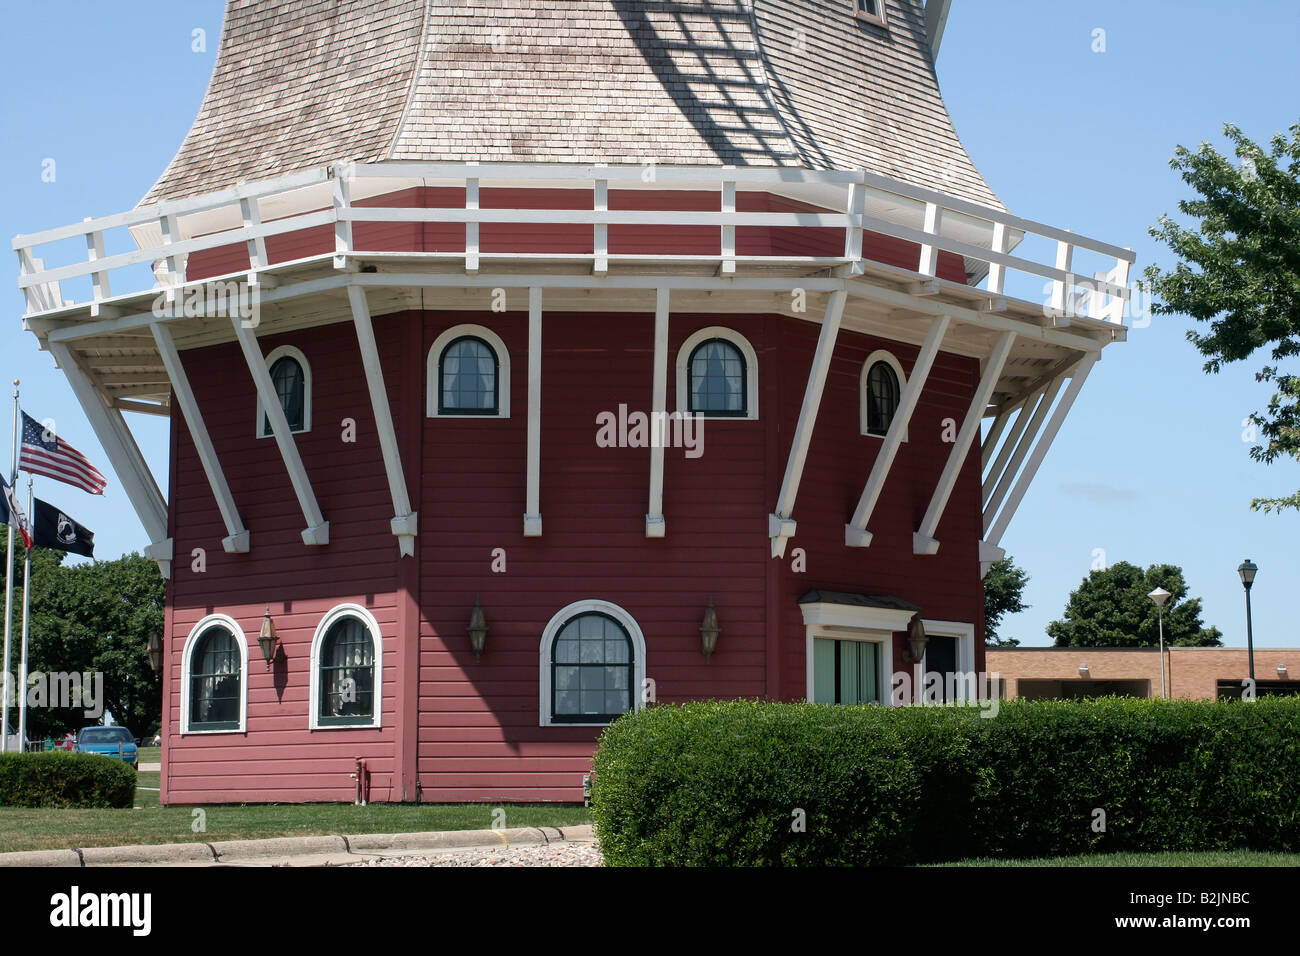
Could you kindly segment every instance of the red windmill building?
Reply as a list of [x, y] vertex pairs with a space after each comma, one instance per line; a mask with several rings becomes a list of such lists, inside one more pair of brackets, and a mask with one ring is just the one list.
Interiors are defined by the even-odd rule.
[[[482, 7], [465, 3], [230, 0], [214, 75], [197, 119], [172, 163], [135, 210], [17, 238], [29, 327], [65, 373], [144, 526], [166, 582], [163, 802], [351, 800], [358, 756], [373, 800], [578, 800], [601, 725], [650, 701], [748, 697], [893, 704], [896, 672], [972, 673], [983, 670], [982, 573], [1102, 347], [1122, 338], [1130, 251], [1008, 214], [967, 156], [944, 109], [933, 66], [949, 4], [933, 0], [746, 0], [670, 3], [575, 0]], [[125, 412], [171, 417], [171, 461], [145, 462], [126, 427]], [[71, 237], [86, 241], [87, 258], [56, 266], [41, 247]], [[130, 229], [137, 251], [106, 255], [104, 234]], [[152, 476], [167, 469], [168, 500]]]

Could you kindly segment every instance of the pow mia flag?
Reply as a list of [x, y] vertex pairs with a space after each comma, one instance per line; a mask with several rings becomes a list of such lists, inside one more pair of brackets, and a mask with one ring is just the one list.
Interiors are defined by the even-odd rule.
[[94, 534], [73, 520], [55, 506], [39, 499], [33, 499], [33, 542], [35, 546], [93, 557]]

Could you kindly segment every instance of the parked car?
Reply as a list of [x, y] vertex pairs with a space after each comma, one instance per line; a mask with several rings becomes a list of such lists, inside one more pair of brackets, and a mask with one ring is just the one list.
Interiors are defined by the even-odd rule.
[[107, 726], [97, 725], [83, 728], [78, 735], [76, 747], [77, 752], [98, 754], [121, 759], [135, 769], [138, 769], [138, 749], [135, 739], [129, 729], [121, 726]]
[[25, 738], [20, 740], [19, 735], [14, 731], [12, 727], [6, 724], [4, 729], [7, 743], [6, 752], [13, 753], [20, 753], [25, 751], [27, 742]]

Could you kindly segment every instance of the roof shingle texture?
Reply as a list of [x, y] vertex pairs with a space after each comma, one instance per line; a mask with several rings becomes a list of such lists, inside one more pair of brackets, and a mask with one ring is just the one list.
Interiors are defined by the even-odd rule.
[[340, 160], [387, 160], [773, 166], [860, 168], [986, 204], [1001, 205], [963, 149], [941, 99], [927, 41], [921, 0], [887, 0], [887, 29], [857, 20], [844, 0], [229, 0], [216, 67], [199, 115], [176, 157], [143, 201], [187, 196]]

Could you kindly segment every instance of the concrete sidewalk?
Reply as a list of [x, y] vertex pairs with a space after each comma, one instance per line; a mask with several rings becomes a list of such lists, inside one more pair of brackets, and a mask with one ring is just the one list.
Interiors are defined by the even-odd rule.
[[591, 825], [559, 828], [545, 827], [498, 830], [442, 831], [411, 833], [344, 835], [148, 845], [12, 852], [0, 854], [0, 867], [201, 866], [336, 866], [371, 859], [454, 851], [475, 848], [493, 848], [561, 842], [595, 842]]

